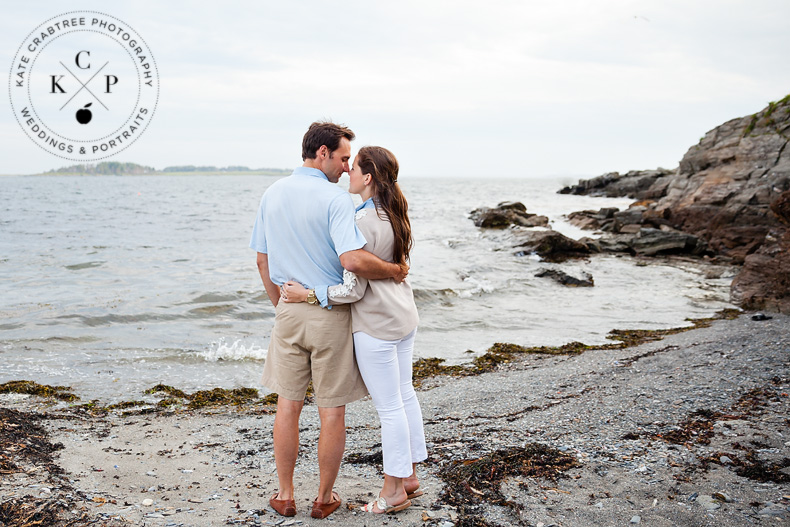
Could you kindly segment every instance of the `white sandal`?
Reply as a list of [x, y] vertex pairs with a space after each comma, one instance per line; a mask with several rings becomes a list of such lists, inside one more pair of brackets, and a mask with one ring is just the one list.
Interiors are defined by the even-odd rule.
[[397, 505], [388, 505], [385, 498], [379, 495], [377, 499], [361, 507], [361, 510], [376, 514], [375, 507], [377, 507], [381, 512], [377, 514], [389, 514], [401, 511], [411, 506], [412, 504], [411, 500], [407, 498], [405, 501]]

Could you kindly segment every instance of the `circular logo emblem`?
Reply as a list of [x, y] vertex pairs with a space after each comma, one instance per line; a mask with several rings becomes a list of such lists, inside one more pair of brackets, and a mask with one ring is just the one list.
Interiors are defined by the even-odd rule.
[[62, 158], [79, 161], [94, 161], [114, 155], [131, 145], [143, 133], [153, 116], [159, 93], [159, 78], [153, 55], [143, 39], [131, 26], [110, 15], [88, 11], [74, 11], [49, 19], [31, 32], [21, 45], [12, 63], [9, 82], [9, 94], [15, 117], [26, 134], [43, 149]]

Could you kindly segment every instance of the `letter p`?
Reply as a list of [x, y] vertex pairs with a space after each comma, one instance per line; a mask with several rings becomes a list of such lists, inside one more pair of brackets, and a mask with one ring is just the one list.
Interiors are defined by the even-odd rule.
[[111, 86], [117, 84], [118, 80], [117, 76], [111, 75], [105, 75], [106, 79], [106, 92], [104, 93], [111, 93]]

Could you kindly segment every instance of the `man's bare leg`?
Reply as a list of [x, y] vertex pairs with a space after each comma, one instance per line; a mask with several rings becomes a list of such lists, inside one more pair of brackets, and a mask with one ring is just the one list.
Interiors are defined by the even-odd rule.
[[345, 406], [328, 408], [322, 407], [318, 408], [321, 425], [318, 447], [318, 456], [320, 475], [318, 501], [322, 503], [329, 503], [333, 501], [332, 490], [338, 474], [344, 451], [346, 434], [345, 427]]
[[280, 396], [278, 400], [273, 432], [274, 440], [274, 450], [279, 486], [278, 500], [290, 500], [294, 498], [293, 476], [299, 448], [299, 419], [304, 401], [295, 401], [286, 399]]

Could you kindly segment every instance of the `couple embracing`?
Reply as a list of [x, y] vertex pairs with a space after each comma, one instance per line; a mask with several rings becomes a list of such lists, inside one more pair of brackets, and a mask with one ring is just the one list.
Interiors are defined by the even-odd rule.
[[[261, 201], [250, 245], [257, 253], [257, 264], [265, 289], [277, 312], [261, 383], [279, 396], [274, 426], [274, 452], [280, 489], [270, 498], [270, 506], [283, 516], [296, 515], [293, 478], [299, 447], [299, 419], [308, 385], [312, 381], [321, 424], [318, 446], [319, 488], [310, 516], [324, 519], [342, 504], [333, 488], [345, 449], [345, 405], [370, 394], [381, 421], [384, 482], [378, 498], [360, 509], [373, 513], [397, 512], [411, 506], [411, 498], [421, 495], [415, 465], [427, 458], [421, 411], [412, 383], [412, 357], [418, 317], [411, 289], [406, 279], [412, 239], [406, 201], [398, 185], [398, 163], [393, 153], [382, 147], [361, 147], [350, 168], [353, 131], [331, 122], [313, 122], [302, 140], [303, 166], [268, 187]], [[349, 192], [361, 195], [363, 203], [355, 209], [350, 195], [335, 185], [345, 171], [350, 174]]]

